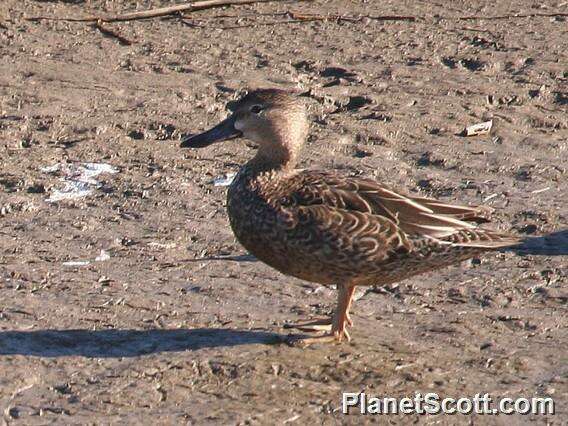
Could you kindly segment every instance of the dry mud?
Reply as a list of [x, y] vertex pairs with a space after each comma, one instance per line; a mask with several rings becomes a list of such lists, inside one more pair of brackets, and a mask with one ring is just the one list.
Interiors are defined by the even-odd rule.
[[[356, 424], [378, 421], [391, 424], [565, 424], [568, 419], [567, 241], [568, 209], [568, 20], [561, 16], [460, 20], [443, 17], [568, 13], [567, 2], [493, 2], [327, 1], [270, 3], [198, 12], [183, 20], [178, 17], [106, 25], [132, 44], [128, 45], [82, 22], [26, 21], [23, 16], [79, 16], [171, 5], [169, 1], [59, 1], [3, 0], [0, 4], [0, 404], [5, 424]], [[226, 187], [213, 185], [214, 179], [236, 171], [254, 152], [244, 141], [233, 141], [196, 152], [177, 148], [180, 135], [205, 129], [223, 117], [225, 104], [247, 86], [296, 88], [306, 96], [313, 124], [302, 162], [303, 167], [333, 168], [380, 179], [396, 187], [453, 202], [490, 205], [496, 209], [493, 227], [535, 239], [525, 251], [500, 253], [384, 288], [368, 289], [354, 305], [353, 343], [297, 349], [279, 343], [284, 323], [330, 312], [336, 292], [279, 274], [249, 256], [233, 238], [224, 209]], [[377, 419], [340, 413], [341, 392], [363, 390], [372, 395], [412, 396], [416, 390], [454, 397], [490, 393], [494, 398], [552, 396], [557, 403], [555, 416], [395, 416]], [[85, 163], [109, 163], [117, 172], [97, 175], [87, 197], [48, 202]], [[289, 10], [313, 13], [420, 16], [416, 22], [369, 19], [283, 23]], [[493, 118], [491, 135], [469, 138], [458, 136], [465, 126]]]

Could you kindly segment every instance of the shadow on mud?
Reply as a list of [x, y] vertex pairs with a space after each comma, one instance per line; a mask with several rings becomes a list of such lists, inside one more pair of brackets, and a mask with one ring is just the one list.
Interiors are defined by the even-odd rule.
[[568, 255], [568, 230], [562, 230], [544, 236], [528, 238], [520, 245], [505, 250], [512, 251], [520, 255], [547, 255], [551, 256]]
[[281, 336], [275, 333], [224, 329], [201, 328], [189, 330], [182, 329], [168, 330], [63, 330], [11, 331], [0, 332], [0, 355], [26, 355], [48, 357], [73, 356], [98, 357], [102, 358], [111, 357], [132, 357], [161, 352], [184, 351], [198, 350], [204, 348], [227, 347], [251, 344], [273, 344], [281, 342]]

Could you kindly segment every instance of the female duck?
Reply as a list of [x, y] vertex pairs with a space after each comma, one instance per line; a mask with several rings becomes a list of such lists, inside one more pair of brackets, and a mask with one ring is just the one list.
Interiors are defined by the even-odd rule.
[[332, 318], [294, 326], [303, 330], [327, 330], [326, 334], [317, 337], [298, 339], [302, 343], [349, 340], [346, 326], [351, 324], [349, 311], [355, 287], [359, 285], [383, 285], [456, 263], [487, 251], [518, 244], [515, 238], [477, 227], [476, 222], [486, 222], [487, 208], [455, 206], [427, 198], [404, 195], [374, 180], [345, 176], [333, 171], [300, 170], [295, 167], [309, 128], [305, 108], [300, 99], [285, 91], [273, 89], [251, 91], [235, 104], [232, 115], [210, 130], [182, 141], [181, 147], [201, 148], [218, 141], [241, 137], [252, 140], [260, 146], [256, 156], [241, 168], [228, 191], [228, 213], [232, 229], [239, 242], [258, 259], [285, 274], [321, 284], [336, 284], [338, 289], [338, 303]]

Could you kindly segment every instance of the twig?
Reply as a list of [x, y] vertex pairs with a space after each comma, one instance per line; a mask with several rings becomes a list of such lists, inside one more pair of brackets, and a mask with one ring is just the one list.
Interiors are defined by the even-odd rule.
[[185, 19], [181, 19], [181, 21], [180, 21], [182, 24], [192, 28], [208, 28], [204, 25], [202, 25], [196, 24]]
[[413, 22], [419, 19], [425, 19], [423, 18], [412, 16], [404, 16], [390, 15], [386, 15], [384, 16], [362, 16], [364, 17], [372, 20], [385, 21], [409, 21]]
[[176, 14], [183, 12], [191, 12], [213, 8], [234, 5], [272, 2], [282, 0], [205, 0], [195, 2], [160, 8], [143, 11], [103, 17], [99, 16], [93, 16], [81, 18], [69, 17], [46, 17], [42, 16], [34, 17], [24, 17], [27, 21], [50, 20], [58, 20], [80, 22], [116, 22], [138, 20], [160, 17]]
[[[216, 27], [216, 29], [227, 30], [233, 29], [250, 28], [260, 26], [268, 26], [286, 24], [302, 23], [309, 22], [308, 20], [297, 19], [293, 20], [273, 21], [257, 23], [245, 25], [238, 25], [230, 26]], [[205, 26], [191, 23], [184, 20], [182, 23], [190, 27], [205, 28]], [[312, 21], [314, 20], [309, 20]], [[211, 27], [206, 27], [209, 28]]]
[[[380, 15], [376, 16], [370, 15], [359, 15], [355, 16], [330, 14], [328, 15], [322, 15], [291, 11], [282, 13], [265, 13], [242, 15], [237, 16], [231, 15], [222, 15], [204, 18], [204, 20], [210, 20], [226, 18], [236, 18], [266, 16], [289, 16], [291, 19], [283, 21], [274, 21], [258, 23], [247, 25], [224, 26], [219, 28], [224, 30], [231, 29], [247, 28], [257, 26], [288, 24], [316, 21], [334, 21], [338, 22], [342, 21], [353, 22], [359, 22], [363, 19], [367, 19], [379, 21], [401, 21], [414, 22], [420, 20], [426, 20], [428, 17], [395, 15]], [[439, 20], [492, 20], [533, 17], [545, 17], [568, 16], [568, 13], [536, 13], [532, 14], [523, 14], [507, 15], [489, 16], [485, 17], [481, 16], [474, 16], [440, 17]], [[489, 30], [465, 27], [461, 30], [491, 33]], [[203, 27], [194, 23], [183, 21], [186, 25], [194, 27]], [[187, 15], [181, 15], [185, 19], [192, 19]]]
[[340, 21], [359, 22], [365, 18], [373, 20], [384, 21], [413, 21], [417, 20], [417, 17], [411, 16], [386, 15], [382, 16], [360, 15], [356, 16], [338, 15], [326, 15], [308, 14], [296, 12], [289, 12], [290, 17], [294, 19], [310, 21], [316, 20], [335, 21]]
[[540, 190], [534, 190], [530, 192], [533, 194], [535, 194], [543, 192], [550, 190], [550, 187], [545, 187], [547, 188], [538, 189]]
[[302, 21], [342, 21], [357, 22], [361, 21], [362, 17], [357, 17], [341, 15], [322, 15], [302, 13], [298, 12], [290, 11], [289, 15], [293, 20]]
[[[292, 11], [281, 13], [272, 13], [252, 14], [246, 15], [243, 17], [273, 16], [287, 16], [291, 18], [287, 20], [263, 22], [245, 25], [227, 26], [216, 28], [226, 30], [231, 29], [248, 28], [258, 26], [263, 26], [300, 23], [316, 21], [333, 21], [337, 22], [344, 21], [355, 23], [360, 22], [365, 18], [384, 21], [390, 20], [399, 21], [403, 20], [408, 21], [414, 21], [418, 18], [410, 16], [373, 16], [361, 15], [357, 16], [341, 15], [323, 15], [303, 13]], [[222, 15], [219, 16], [204, 18], [204, 20], [226, 18], [241, 18], [244, 16], [238, 16]], [[200, 28], [204, 26], [181, 20], [187, 26]], [[192, 19], [187, 15], [183, 15], [182, 18], [187, 19]]]
[[121, 35], [117, 32], [104, 27], [101, 20], [100, 22], [100, 20], [93, 24], [93, 27], [100, 31], [102, 34], [108, 37], [114, 38], [118, 40], [119, 44], [127, 46], [131, 45], [132, 43], [131, 41]]
[[456, 28], [463, 31], [467, 31], [478, 32], [487, 33], [491, 34], [491, 31], [484, 29], [475, 28], [467, 27], [463, 27], [459, 28]]
[[476, 16], [478, 15], [455, 17], [442, 17], [439, 19], [450, 20], [499, 20], [517, 18], [545, 17], [568, 17], [568, 13], [556, 12], [558, 13], [542, 13], [520, 14], [508, 15], [486, 16]]
[[[270, 17], [279, 16], [288, 16], [288, 12], [271, 12], [267, 13], [249, 13], [234, 15], [236, 14], [220, 14], [212, 16], [205, 16], [200, 18], [200, 20], [210, 20], [227, 19], [227, 18], [231, 19], [254, 18], [261, 16], [272, 16]], [[182, 15], [182, 18], [191, 18], [191, 15]]]

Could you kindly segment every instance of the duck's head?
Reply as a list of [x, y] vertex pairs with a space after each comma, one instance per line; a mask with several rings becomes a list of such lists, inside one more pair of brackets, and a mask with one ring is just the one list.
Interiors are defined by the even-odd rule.
[[187, 148], [202, 148], [217, 142], [242, 137], [256, 142], [259, 146], [257, 159], [270, 162], [282, 163], [295, 162], [297, 155], [307, 136], [309, 126], [304, 105], [300, 98], [288, 92], [278, 89], [260, 89], [248, 93], [240, 99], [229, 104], [232, 114], [216, 126], [202, 133], [183, 139], [180, 146]]

